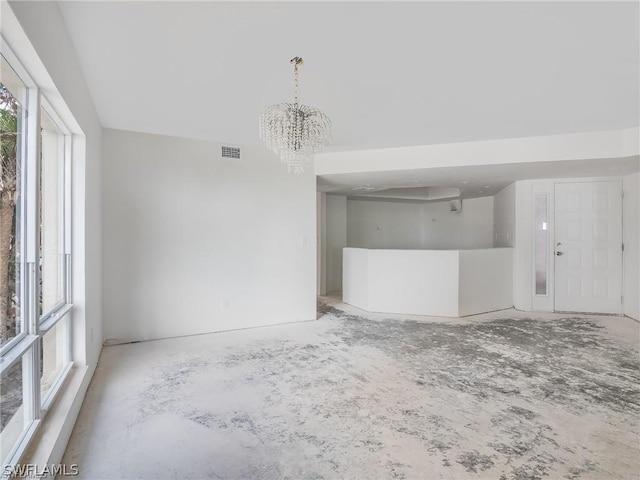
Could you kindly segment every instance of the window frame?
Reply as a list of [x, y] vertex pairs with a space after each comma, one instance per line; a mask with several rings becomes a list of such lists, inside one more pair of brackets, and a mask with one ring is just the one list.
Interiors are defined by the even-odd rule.
[[[72, 166], [73, 136], [71, 132], [2, 36], [0, 40], [0, 54], [25, 86], [26, 94], [21, 123], [20, 152], [20, 199], [16, 207], [16, 214], [19, 218], [20, 235], [18, 241], [20, 256], [20, 306], [21, 328], [19, 333], [0, 348], [0, 372], [4, 373], [18, 363], [22, 362], [22, 404], [9, 422], [20, 421], [22, 425], [21, 433], [2, 461], [4, 479], [25, 453], [47, 413], [62, 390], [66, 380], [74, 365], [71, 346], [72, 330], [71, 314], [73, 310], [72, 295], [72, 205]], [[39, 266], [41, 251], [40, 246], [41, 150], [41, 107], [53, 121], [61, 134], [61, 197], [62, 205], [59, 226], [62, 236], [63, 259], [61, 269], [62, 281], [62, 301], [40, 316], [39, 310], [41, 273]], [[60, 346], [62, 358], [60, 370], [52, 380], [47, 392], [41, 392], [41, 382], [43, 371], [42, 352], [44, 337], [58, 323], [62, 328]]]
[[53, 307], [47, 311], [43, 311], [39, 318], [40, 329], [44, 334], [58, 322], [72, 308], [71, 295], [71, 230], [70, 226], [71, 212], [71, 163], [72, 137], [69, 130], [43, 94], [40, 108], [46, 113], [57, 128], [62, 141], [62, 204], [62, 216], [61, 223], [63, 251], [64, 258], [62, 269], [62, 300]]
[[[533, 192], [532, 200], [533, 248], [533, 292], [535, 297], [549, 297], [550, 293], [549, 289], [550, 285], [550, 253], [549, 249], [550, 235], [550, 196], [544, 192]], [[540, 271], [544, 276], [544, 292], [538, 292], [538, 274]], [[538, 201], [544, 201], [544, 212], [538, 212]], [[542, 218], [538, 218], [538, 213], [542, 213]], [[539, 234], [544, 231], [544, 236]], [[544, 270], [539, 270], [540, 266]], [[539, 225], [540, 222], [545, 225]]]

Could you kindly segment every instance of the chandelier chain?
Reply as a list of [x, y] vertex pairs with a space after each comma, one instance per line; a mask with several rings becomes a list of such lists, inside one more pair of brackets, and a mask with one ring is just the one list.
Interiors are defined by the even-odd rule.
[[294, 57], [291, 61], [294, 65], [294, 105], [298, 106], [299, 102], [299, 80], [298, 65], [303, 63], [301, 57]]

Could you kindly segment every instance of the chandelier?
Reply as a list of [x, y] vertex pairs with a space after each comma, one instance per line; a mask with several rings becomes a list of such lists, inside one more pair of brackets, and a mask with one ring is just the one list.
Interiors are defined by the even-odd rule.
[[298, 67], [304, 63], [301, 57], [295, 57], [290, 61], [294, 66], [294, 103], [282, 103], [270, 106], [259, 116], [259, 136], [267, 145], [269, 149], [280, 155], [280, 160], [288, 166], [288, 172], [302, 173], [304, 161], [312, 159], [313, 154], [330, 142], [331, 134], [331, 121], [323, 112], [313, 107], [299, 104], [299, 92]]

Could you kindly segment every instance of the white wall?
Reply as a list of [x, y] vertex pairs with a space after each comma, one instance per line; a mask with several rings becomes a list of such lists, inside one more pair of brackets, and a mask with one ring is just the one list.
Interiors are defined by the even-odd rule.
[[494, 228], [493, 247], [514, 247], [515, 241], [515, 184], [512, 183], [499, 192], [494, 197]]
[[425, 218], [425, 248], [442, 249], [471, 249], [488, 248], [492, 247], [493, 229], [493, 197], [481, 197], [483, 198], [462, 199], [462, 211], [458, 213], [451, 213], [449, 202], [440, 202], [432, 204], [424, 204], [423, 214]]
[[345, 196], [331, 195], [326, 195], [326, 287], [326, 292], [329, 293], [342, 291], [343, 248], [347, 246], [347, 199]]
[[515, 183], [515, 219], [516, 217], [513, 268], [513, 284], [514, 307], [519, 310], [532, 311], [533, 244], [532, 239], [532, 181], [520, 181]]
[[402, 249], [467, 249], [491, 247], [493, 242], [493, 196], [463, 200], [461, 213], [451, 213], [449, 201], [430, 203], [374, 200], [351, 198], [347, 199], [347, 242], [350, 247]]
[[413, 202], [374, 200], [350, 198], [347, 201], [347, 242], [349, 247], [368, 248], [418, 249], [423, 248], [423, 235], [424, 229], [421, 203]]
[[112, 130], [104, 130], [104, 250], [105, 280], [104, 298], [105, 337], [118, 342], [159, 338], [316, 319], [316, 195], [314, 170], [308, 167], [302, 175], [287, 174], [286, 169], [276, 156], [261, 148], [242, 148], [242, 161], [220, 159], [220, 144], [178, 138]]
[[316, 175], [326, 175], [342, 173], [370, 172], [465, 166], [513, 164], [515, 158], [519, 164], [555, 161], [607, 158], [624, 158], [640, 154], [640, 129], [636, 127], [620, 130], [488, 140], [367, 150], [319, 153], [315, 158]]
[[624, 292], [625, 302], [623, 306], [624, 314], [640, 321], [640, 283], [639, 279], [640, 265], [640, 173], [627, 176], [623, 179], [623, 188], [625, 196], [623, 202], [623, 239], [625, 246], [623, 267], [624, 271]]
[[326, 295], [326, 270], [325, 266], [326, 250], [326, 193], [316, 192], [316, 239], [317, 243], [316, 266], [316, 291], [317, 295]]

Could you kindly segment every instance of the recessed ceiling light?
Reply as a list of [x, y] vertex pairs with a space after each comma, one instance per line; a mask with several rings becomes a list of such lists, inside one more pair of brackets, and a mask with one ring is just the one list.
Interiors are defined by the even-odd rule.
[[375, 190], [375, 187], [374, 187], [370, 185], [366, 185], [364, 186], [356, 187], [351, 190], [354, 191], [366, 191]]
[[493, 186], [489, 185], [486, 185], [482, 188], [490, 188]]

